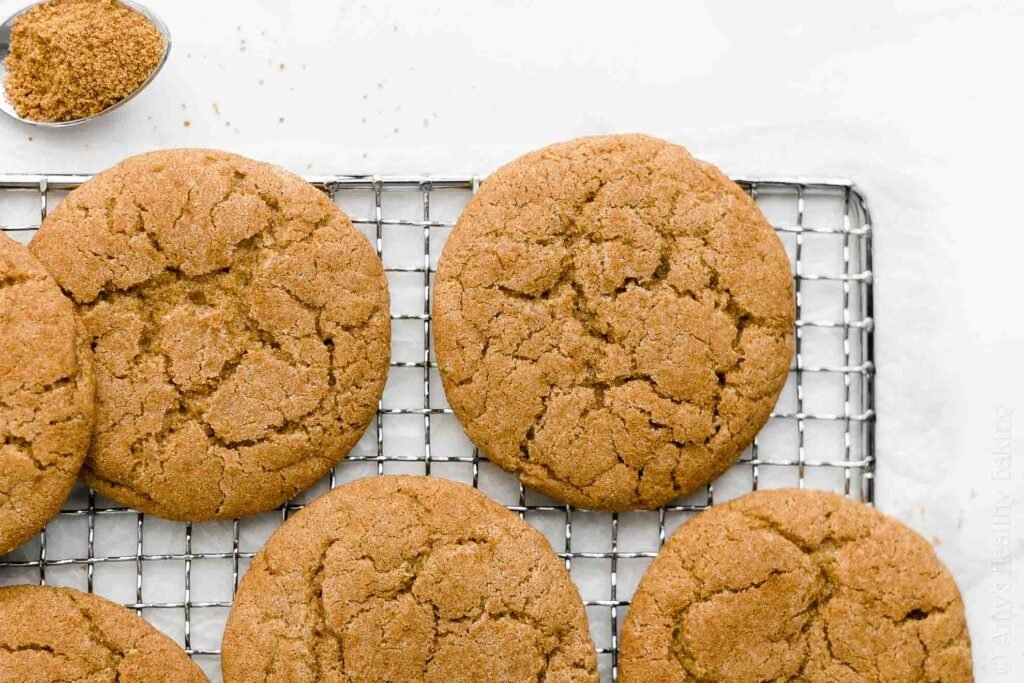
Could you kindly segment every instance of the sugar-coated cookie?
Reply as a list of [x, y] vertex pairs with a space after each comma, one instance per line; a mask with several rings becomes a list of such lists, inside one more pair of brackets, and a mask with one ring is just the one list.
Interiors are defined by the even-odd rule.
[[54, 280], [24, 246], [0, 232], [0, 555], [34, 537], [59, 511], [73, 485], [88, 449], [93, 423], [95, 390], [89, 340], [71, 302], [63, 294]]
[[177, 644], [136, 614], [101, 597], [66, 588], [33, 586], [0, 587], [0, 683], [44, 683], [62, 681], [97, 683], [205, 683], [209, 680]]
[[325, 681], [528, 682], [597, 682], [596, 657], [579, 592], [545, 538], [525, 522], [470, 486], [432, 477], [380, 476], [354, 481], [323, 496], [288, 520], [258, 553], [237, 592], [225, 634], [222, 661], [226, 683]]
[[954, 683], [973, 681], [971, 651], [962, 601], [956, 584], [927, 541], [901, 523], [849, 498], [826, 492], [784, 489], [753, 493], [703, 512], [677, 529], [640, 581], [624, 624], [619, 662], [621, 683], [662, 683], [692, 681], [748, 682], [755, 681]]
[[97, 381], [97, 421], [94, 443], [83, 470], [84, 480], [103, 494], [145, 512], [180, 520], [230, 518], [274, 508], [315, 482], [348, 453], [372, 418], [386, 378], [390, 352], [389, 300], [382, 264], [371, 246], [327, 196], [298, 177], [275, 166], [219, 151], [179, 148], [129, 158], [72, 192], [46, 219], [29, 247], [78, 306], [94, 350]]
[[749, 196], [713, 166], [693, 158], [684, 148], [643, 135], [581, 138], [527, 154], [488, 176], [461, 216], [444, 249], [437, 274], [433, 308], [436, 354], [447, 398], [472, 441], [499, 467], [518, 473], [524, 483], [556, 499], [580, 506], [605, 510], [653, 508], [700, 487], [728, 469], [766, 421], [785, 382], [793, 348], [794, 306], [791, 269], [782, 244]]

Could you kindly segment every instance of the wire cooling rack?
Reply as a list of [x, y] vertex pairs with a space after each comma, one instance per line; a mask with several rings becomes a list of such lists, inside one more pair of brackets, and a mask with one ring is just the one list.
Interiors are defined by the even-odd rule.
[[[616, 680], [619, 631], [636, 584], [664, 541], [681, 522], [709, 506], [760, 488], [791, 486], [833, 490], [872, 504], [874, 497], [874, 398], [871, 225], [865, 199], [849, 181], [800, 178], [734, 178], [753, 196], [784, 242], [793, 267], [797, 311], [795, 352], [787, 384], [769, 421], [735, 466], [711, 485], [658, 511], [605, 514], [563, 506], [521, 486], [515, 477], [489, 464], [464, 436], [445, 399], [432, 351], [430, 310], [433, 275], [443, 244], [478, 181], [468, 177], [374, 177], [328, 176], [309, 179], [333, 198], [375, 245], [385, 264], [392, 299], [393, 351], [389, 378], [375, 419], [351, 454], [317, 485], [277, 511], [230, 522], [174, 523], [121, 507], [79, 484], [59, 516], [33, 541], [0, 559], [0, 584], [24, 583], [65, 585], [101, 594], [134, 610], [176, 639], [216, 682], [220, 680], [220, 639], [234, 592], [253, 555], [288, 515], [329, 489], [353, 479], [385, 473], [412, 473], [446, 477], [472, 484], [526, 519], [547, 537], [579, 586], [589, 616], [603, 682]], [[16, 239], [27, 243], [50, 208], [89, 176], [57, 175], [0, 175], [0, 227]]]

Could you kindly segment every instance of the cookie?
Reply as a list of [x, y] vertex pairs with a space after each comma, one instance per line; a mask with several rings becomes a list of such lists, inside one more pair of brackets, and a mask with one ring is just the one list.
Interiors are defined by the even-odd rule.
[[766, 421], [785, 382], [793, 349], [794, 305], [790, 267], [782, 244], [751, 199], [716, 168], [691, 157], [684, 148], [643, 135], [584, 138], [551, 146], [515, 160], [490, 176], [463, 212], [444, 249], [437, 273], [433, 311], [436, 354], [447, 398], [472, 441], [499, 467], [518, 473], [524, 483], [556, 499], [579, 506], [604, 510], [654, 508], [700, 487], [728, 469]]
[[386, 379], [390, 349], [389, 299], [382, 264], [368, 241], [327, 196], [298, 177], [272, 165], [215, 150], [178, 149], [130, 157], [72, 192], [46, 219], [29, 247], [76, 303], [94, 349], [97, 384], [97, 421], [94, 442], [82, 472], [86, 482], [103, 494], [141, 511], [176, 520], [231, 518], [274, 508], [315, 482], [350, 451], [373, 416]]
[[72, 303], [62, 294], [55, 281], [25, 247], [0, 232], [0, 554], [6, 553], [33, 537], [58, 513], [73, 485], [88, 449], [93, 420], [95, 391], [91, 355], [85, 329], [75, 315]]
[[885, 681], [896, 683], [973, 681], [970, 643], [962, 601], [956, 585], [927, 542], [911, 529], [863, 504], [832, 493], [785, 489], [756, 492], [699, 514], [676, 531], [641, 579], [623, 626], [619, 663], [621, 683], [687, 681], [804, 681], [825, 683]]
[[410, 476], [379, 476], [359, 480], [326, 494], [287, 521], [255, 557], [236, 594], [224, 637], [222, 663], [225, 683], [268, 681], [417, 681], [452, 683], [463, 681], [597, 681], [596, 656], [581, 599], [564, 566], [542, 535], [516, 516], [471, 487], [442, 479]]
[[66, 588], [31, 586], [0, 587], [0, 683], [66, 681], [79, 681], [93, 683], [200, 683], [209, 680], [176, 643], [134, 613], [101, 597]]

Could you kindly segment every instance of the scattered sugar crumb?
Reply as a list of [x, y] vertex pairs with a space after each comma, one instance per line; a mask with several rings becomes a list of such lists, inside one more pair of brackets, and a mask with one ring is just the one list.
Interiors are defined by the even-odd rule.
[[286, 69], [286, 65], [285, 63], [281, 63], [278, 68], [282, 71]]
[[191, 121], [189, 120], [184, 120], [183, 122], [183, 126], [186, 127], [186, 128], [191, 126]]

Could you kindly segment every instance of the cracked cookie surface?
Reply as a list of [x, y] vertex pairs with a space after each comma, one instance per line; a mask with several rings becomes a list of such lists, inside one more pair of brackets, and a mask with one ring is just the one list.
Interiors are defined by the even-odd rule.
[[462, 214], [442, 253], [435, 287], [433, 315], [437, 358], [448, 400], [471, 440], [498, 466], [518, 473], [524, 483], [556, 499], [592, 509], [619, 510], [657, 507], [712, 480], [732, 464], [766, 420], [784, 384], [793, 348], [794, 308], [790, 267], [782, 244], [750, 198], [716, 168], [691, 157], [684, 148], [642, 135], [583, 138], [549, 147], [517, 159], [488, 177]]
[[95, 394], [91, 356], [85, 329], [75, 315], [72, 303], [63, 295], [55, 281], [25, 247], [0, 232], [0, 555], [33, 538], [59, 511], [71, 490], [88, 449], [92, 426]]
[[164, 150], [129, 158], [74, 191], [48, 216], [30, 246], [77, 305], [93, 344], [97, 380], [97, 426], [82, 478], [101, 493], [145, 512], [172, 519], [193, 520], [236, 517], [274, 508], [315, 482], [348, 453], [372, 418], [386, 378], [390, 352], [389, 300], [382, 265], [368, 241], [327, 196], [298, 177], [274, 166], [216, 150]]
[[205, 683], [209, 680], [177, 644], [136, 614], [103, 598], [66, 588], [31, 586], [0, 587], [0, 683], [46, 683], [58, 681], [70, 683]]
[[324, 495], [288, 520], [257, 554], [236, 595], [225, 633], [222, 662], [226, 683], [246, 681], [418, 681], [437, 682], [501, 681], [598, 682], [595, 653], [581, 599], [562, 563], [542, 535], [518, 517], [469, 486], [437, 478], [389, 475], [361, 479]]
[[908, 527], [866, 505], [832, 493], [785, 489], [752, 493], [699, 514], [676, 531], [641, 579], [623, 626], [620, 667], [622, 683], [669, 681], [863, 683], [882, 681], [893, 683], [968, 682], [973, 680], [970, 642], [961, 597], [954, 581], [926, 541]]

